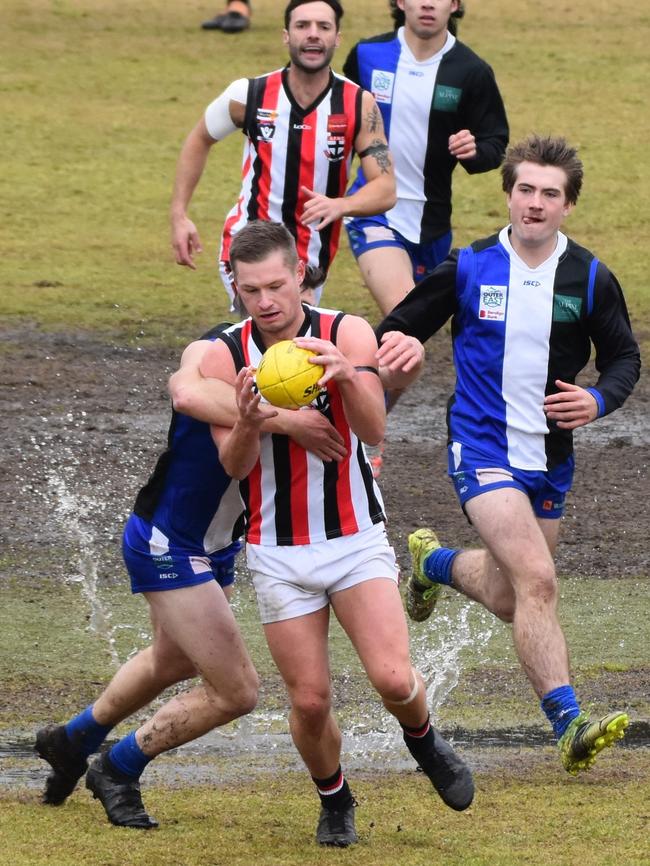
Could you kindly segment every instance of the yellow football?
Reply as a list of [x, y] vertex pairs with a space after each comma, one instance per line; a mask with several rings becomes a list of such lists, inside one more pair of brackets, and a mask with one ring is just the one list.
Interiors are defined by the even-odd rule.
[[277, 343], [268, 348], [264, 354], [256, 371], [255, 378], [257, 388], [266, 400], [273, 405], [278, 407], [296, 409], [312, 402], [320, 391], [317, 383], [324, 373], [324, 368], [309, 361], [316, 353], [299, 347], [291, 340], [284, 340]]

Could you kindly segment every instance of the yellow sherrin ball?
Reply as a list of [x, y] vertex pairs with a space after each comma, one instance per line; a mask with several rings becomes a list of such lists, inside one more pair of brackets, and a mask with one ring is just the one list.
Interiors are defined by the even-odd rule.
[[274, 406], [295, 409], [307, 405], [313, 401], [320, 391], [317, 383], [324, 373], [323, 367], [308, 360], [317, 353], [299, 347], [291, 340], [285, 340], [277, 343], [268, 348], [262, 358], [255, 374], [256, 386], [265, 399]]

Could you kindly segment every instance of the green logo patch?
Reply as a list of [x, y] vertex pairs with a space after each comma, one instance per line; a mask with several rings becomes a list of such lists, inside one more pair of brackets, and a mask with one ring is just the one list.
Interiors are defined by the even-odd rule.
[[553, 321], [560, 322], [574, 322], [579, 321], [581, 314], [583, 299], [573, 296], [555, 295], [554, 300], [553, 317]]
[[444, 85], [437, 85], [435, 88], [433, 102], [433, 108], [440, 111], [449, 112], [456, 112], [462, 95], [462, 89]]

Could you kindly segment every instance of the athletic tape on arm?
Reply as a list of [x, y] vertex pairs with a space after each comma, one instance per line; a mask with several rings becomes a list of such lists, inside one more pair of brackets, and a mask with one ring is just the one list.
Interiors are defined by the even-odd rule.
[[248, 91], [248, 79], [242, 78], [233, 82], [206, 108], [204, 116], [205, 124], [209, 135], [217, 141], [222, 139], [238, 129], [231, 119], [229, 107], [231, 101], [235, 101], [245, 105]]

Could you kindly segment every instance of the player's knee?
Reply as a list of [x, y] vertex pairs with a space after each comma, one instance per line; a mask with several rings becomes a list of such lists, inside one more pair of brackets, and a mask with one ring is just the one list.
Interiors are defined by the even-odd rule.
[[231, 704], [231, 712], [237, 716], [245, 715], [253, 711], [257, 704], [258, 698], [259, 680], [255, 671], [252, 671], [241, 679], [239, 683], [235, 685], [229, 693], [228, 699]]
[[405, 670], [385, 669], [372, 677], [373, 684], [383, 701], [391, 704], [404, 705], [417, 696], [417, 684], [414, 671], [408, 666]]
[[558, 584], [555, 569], [552, 562], [529, 563], [525, 580], [517, 589], [517, 603], [530, 603], [542, 607], [555, 606], [558, 598]]
[[291, 706], [293, 714], [300, 719], [304, 725], [320, 727], [324, 718], [328, 717], [331, 707], [331, 700], [329, 690], [323, 691], [316, 689], [305, 689], [291, 695]]

